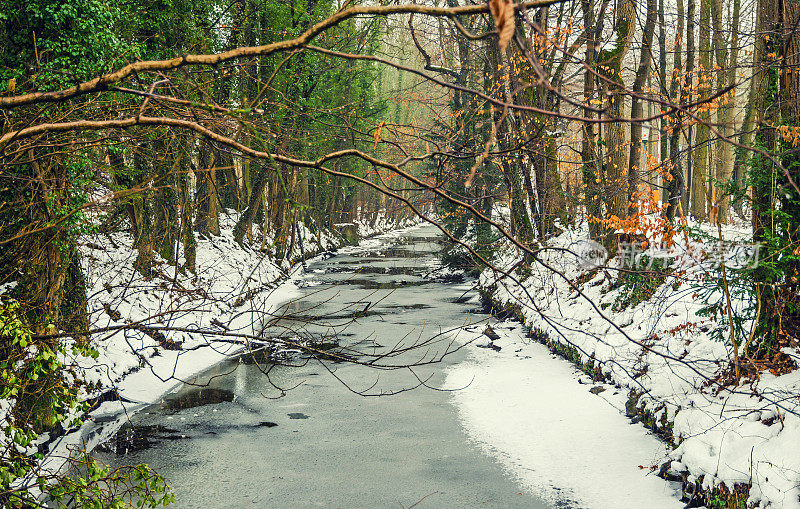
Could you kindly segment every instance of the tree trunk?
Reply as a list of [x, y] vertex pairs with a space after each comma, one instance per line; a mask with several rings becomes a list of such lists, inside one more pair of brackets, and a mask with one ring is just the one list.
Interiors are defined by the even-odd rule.
[[[748, 186], [746, 177], [747, 173], [746, 168], [750, 162], [751, 151], [741, 147], [736, 147], [733, 168], [734, 172], [733, 176], [738, 195], [737, 198], [732, 205], [736, 213], [741, 219], [745, 219], [743, 205], [745, 201], [744, 197]], [[745, 108], [745, 115], [742, 123], [738, 140], [739, 144], [746, 147], [752, 146], [754, 135], [754, 106], [757, 101], [754, 94], [757, 92], [757, 87], [750, 83], [747, 101]]]
[[628, 167], [628, 197], [629, 207], [628, 214], [632, 216], [638, 213], [638, 194], [641, 177], [641, 170], [642, 123], [635, 121], [643, 116], [642, 100], [637, 96], [642, 94], [650, 69], [653, 36], [656, 20], [656, 0], [647, 0], [647, 9], [646, 20], [643, 31], [643, 37], [639, 65], [637, 69], [632, 90], [631, 118], [635, 120], [631, 124], [631, 142], [630, 157]]
[[156, 151], [163, 155], [159, 160], [163, 164], [157, 170], [154, 180], [155, 189], [152, 202], [153, 216], [153, 242], [155, 251], [167, 262], [173, 263], [175, 259], [176, 240], [179, 234], [178, 229], [178, 199], [176, 189], [176, 174], [179, 167], [179, 162], [180, 155], [175, 156], [175, 147], [165, 144], [159, 140], [156, 144]]
[[[662, 96], [667, 97], [667, 62], [666, 39], [666, 30], [664, 16], [664, 0], [659, 0], [658, 10], [659, 22], [659, 36], [658, 40], [659, 46], [659, 75], [660, 89]], [[660, 117], [659, 122], [660, 161], [663, 163], [669, 159], [668, 149], [669, 149], [667, 132], [670, 126], [667, 117]], [[648, 140], [652, 140], [652, 136], [648, 136]], [[679, 15], [678, 25], [681, 19]], [[662, 189], [662, 196], [665, 194]]]
[[[666, 218], [672, 222], [675, 218], [678, 207], [678, 203], [684, 190], [684, 183], [680, 155], [681, 115], [679, 111], [670, 116], [670, 131], [669, 135], [670, 151], [670, 158], [668, 162], [664, 160], [663, 164], [668, 164], [669, 172], [669, 179], [667, 185], [668, 197], [667, 206], [664, 211]], [[679, 102], [679, 95], [678, 90], [682, 81], [681, 72], [682, 63], [681, 54], [683, 31], [683, 25], [680, 21], [684, 16], [683, 0], [677, 0], [677, 9], [679, 22], [674, 50], [674, 62], [669, 92], [670, 101]]]
[[[686, 31], [686, 48], [687, 60], [683, 83], [681, 89], [681, 98], [680, 103], [685, 104], [691, 101], [694, 83], [695, 67], [695, 45], [694, 30], [695, 0], [687, 0]], [[693, 194], [694, 166], [694, 162], [693, 128], [690, 124], [686, 130], [686, 135], [687, 165], [685, 183], [685, 190], [681, 199], [682, 201], [681, 205], [684, 212], [688, 212], [690, 208], [690, 201]]]
[[[777, 144], [777, 135], [775, 127], [779, 121], [778, 99], [777, 95], [778, 79], [776, 70], [770, 68], [773, 64], [773, 59], [768, 56], [778, 44], [776, 21], [778, 14], [775, 0], [758, 0], [758, 6], [754, 66], [756, 70], [764, 69], [764, 71], [755, 73], [752, 84], [755, 89], [753, 106], [756, 127], [755, 142], [756, 146], [768, 152], [775, 152]], [[760, 154], [754, 153], [751, 158], [752, 206], [752, 221], [754, 242], [763, 242], [773, 235], [771, 213], [774, 209], [775, 191], [774, 187], [775, 169], [771, 160]]]
[[[522, 177], [522, 169], [515, 158], [509, 157], [504, 157], [499, 161], [508, 193], [512, 232], [523, 244], [533, 241], [533, 229], [528, 216]], [[511, 66], [515, 59], [523, 57], [513, 50], [514, 46], [510, 45], [507, 50], [510, 56], [504, 55], [499, 48], [497, 40], [493, 38], [488, 43], [488, 52], [489, 72], [486, 77], [488, 90], [495, 91], [493, 95], [501, 101], [515, 101], [514, 97], [509, 93], [509, 86], [513, 75], [518, 75], [519, 71], [512, 73]], [[499, 109], [494, 109], [491, 120], [495, 125], [497, 142], [499, 151], [507, 151], [515, 140], [510, 139], [512, 135], [519, 135], [511, 125], [512, 119], [518, 118], [510, 114], [506, 115]]]
[[[146, 189], [142, 189], [131, 197], [134, 226], [134, 236], [133, 247], [138, 250], [134, 266], [146, 279], [152, 278], [153, 258], [153, 230], [151, 210], [151, 205]], [[134, 173], [137, 185], [142, 186], [149, 180], [152, 174], [152, 152], [149, 145], [138, 145], [134, 153]]]
[[180, 197], [180, 237], [183, 245], [184, 263], [184, 269], [193, 273], [196, 272], [196, 245], [193, 224], [193, 201], [191, 197], [189, 181], [190, 161], [190, 156], [188, 152], [183, 152], [180, 156], [180, 167], [181, 171], [177, 177]]
[[[733, 155], [732, 139], [734, 134], [733, 115], [736, 99], [736, 89], [720, 97], [720, 106], [717, 112], [718, 129], [726, 139], [721, 139], [717, 142], [715, 151], [716, 157], [715, 177], [716, 183], [714, 187], [713, 203], [717, 208], [717, 220], [721, 223], [726, 223], [728, 219], [730, 201], [725, 188], [729, 181], [732, 173]], [[717, 89], [722, 90], [727, 86], [735, 83], [738, 58], [738, 40], [739, 0], [734, 0], [731, 22], [732, 34], [729, 46], [722, 30], [722, 20], [723, 0], [716, 0], [714, 7], [714, 42], [717, 65]], [[727, 47], [731, 47], [728, 55]], [[730, 57], [730, 65], [727, 64]]]
[[195, 226], [197, 232], [204, 236], [219, 235], [219, 206], [216, 177], [215, 158], [215, 150], [210, 140], [204, 139], [201, 144], [199, 159], [199, 168], [196, 172], [196, 200], [197, 216]]
[[[615, 32], [616, 40], [614, 49], [609, 51], [601, 51], [598, 59], [600, 67], [613, 84], [606, 84], [608, 100], [608, 118], [613, 119], [624, 118], [624, 102], [625, 96], [623, 79], [621, 74], [622, 62], [629, 48], [635, 29], [635, 0], [619, 0], [617, 7]], [[627, 214], [627, 180], [626, 167], [628, 163], [627, 140], [624, 121], [614, 121], [607, 124], [605, 142], [607, 155], [605, 164], [606, 168], [605, 197], [607, 213], [618, 218], [625, 218]]]
[[238, 244], [242, 244], [244, 239], [245, 234], [251, 230], [253, 222], [262, 203], [263, 196], [265, 191], [268, 179], [263, 170], [257, 174], [247, 206], [243, 212], [234, 228], [234, 238]]
[[[7, 229], [3, 231], [2, 240], [8, 240], [23, 231], [10, 229], [20, 224], [26, 229], [34, 226], [34, 230], [28, 232], [0, 247], [0, 260], [5, 266], [0, 268], [0, 274], [18, 282], [9, 295], [20, 302], [25, 317], [34, 334], [47, 334], [53, 332], [46, 327], [50, 324], [74, 334], [79, 341], [84, 340], [88, 325], [85, 286], [80, 270], [80, 258], [75, 237], [65, 228], [43, 228], [40, 232], [35, 229], [59, 219], [69, 200], [71, 172], [62, 155], [49, 153], [44, 149], [29, 149], [25, 179], [14, 178], [13, 170], [5, 168], [0, 174], [0, 187], [7, 186], [17, 191], [24, 201], [24, 207], [0, 207], [0, 219]], [[14, 210], [15, 217], [8, 217], [9, 210]], [[21, 213], [25, 217], [19, 222]]]
[[[595, 76], [588, 68], [584, 73], [584, 84], [583, 99], [585, 107], [584, 115], [587, 119], [582, 126], [582, 144], [581, 148], [582, 178], [584, 188], [587, 219], [589, 223], [590, 238], [598, 240], [605, 234], [601, 224], [596, 221], [602, 218], [602, 205], [600, 187], [601, 182], [598, 164], [601, 159], [598, 154], [599, 150], [595, 128], [595, 123], [591, 120], [595, 114], [589, 109], [595, 97]], [[585, 61], [594, 65], [596, 42], [597, 37], [594, 20], [594, 9], [593, 0], [582, 0], [581, 4], [584, 18], [584, 28], [586, 36]]]
[[[739, 58], [739, 28], [741, 5], [740, 0], [734, 0], [732, 17], [730, 24], [732, 31], [730, 49], [728, 85], [736, 84]], [[727, 137], [732, 138], [736, 129], [734, 124], [735, 120], [735, 114], [737, 103], [737, 90], [735, 87], [731, 92], [730, 102], [726, 105], [725, 116], [723, 120], [723, 124], [726, 129], [724, 133]], [[732, 180], [735, 187], [738, 187], [739, 181], [735, 175], [734, 159], [735, 149], [731, 141], [725, 143], [725, 156], [726, 172], [723, 176], [726, 181]], [[724, 205], [724, 212], [723, 219], [727, 220], [729, 213], [730, 205], [730, 198], [726, 198]]]
[[[710, 118], [709, 106], [705, 105], [698, 114], [700, 122], [697, 127], [696, 142], [696, 149], [693, 154], [694, 166], [692, 181], [691, 213], [697, 220], [704, 220], [707, 216], [708, 161], [709, 155], [709, 126]], [[700, 0], [699, 45], [698, 93], [701, 99], [709, 97], [712, 87], [712, 83], [710, 43], [710, 28], [711, 0]]]

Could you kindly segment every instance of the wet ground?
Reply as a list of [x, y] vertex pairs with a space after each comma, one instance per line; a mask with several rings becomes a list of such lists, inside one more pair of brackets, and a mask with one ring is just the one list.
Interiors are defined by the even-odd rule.
[[[139, 413], [111, 440], [96, 451], [101, 459], [115, 465], [146, 462], [165, 476], [176, 492], [176, 507], [407, 507], [550, 507], [526, 492], [496, 463], [470, 442], [462, 430], [449, 392], [439, 391], [447, 367], [464, 359], [464, 351], [453, 352], [438, 363], [427, 364], [458, 347], [449, 331], [480, 327], [487, 317], [469, 303], [471, 282], [437, 269], [437, 253], [441, 245], [433, 227], [419, 227], [375, 249], [338, 256], [309, 265], [302, 296], [282, 310], [297, 321], [283, 323], [276, 331], [295, 334], [297, 341], [313, 342], [320, 355], [285, 354], [284, 365], [274, 363], [274, 352], [264, 350], [217, 366], [163, 401]], [[378, 369], [337, 361], [341, 354], [385, 367]], [[419, 364], [413, 369], [398, 368], [407, 364]]]

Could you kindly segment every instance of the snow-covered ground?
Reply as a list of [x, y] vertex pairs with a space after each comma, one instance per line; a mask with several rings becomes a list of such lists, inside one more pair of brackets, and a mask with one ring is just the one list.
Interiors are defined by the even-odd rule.
[[[511, 474], [536, 495], [555, 504], [559, 501], [573, 501], [568, 507], [583, 507], [595, 509], [639, 508], [666, 509], [683, 507], [675, 493], [676, 487], [655, 476], [653, 468], [664, 462], [668, 447], [638, 425], [632, 425], [623, 414], [627, 391], [596, 383], [563, 359], [556, 357], [542, 344], [525, 340], [525, 329], [519, 324], [510, 320], [493, 326], [501, 338], [493, 342], [502, 350], [470, 347], [470, 358], [448, 370], [447, 385], [452, 388], [469, 386], [453, 393], [466, 432], [488, 454], [497, 458]], [[478, 339], [473, 346], [487, 341]]]
[[[704, 244], [684, 236], [670, 254], [685, 272], [680, 287], [669, 277], [651, 299], [621, 311], [615, 304], [627, 288], [609, 289], [617, 271], [599, 270], [575, 290], [569, 282], [588, 272], [578, 257], [563, 250], [578, 251], [589, 233], [583, 229], [566, 231], [548, 244], [552, 249], [538, 254], [542, 264], [534, 264], [530, 275], [520, 285], [488, 269], [481, 277], [481, 286], [493, 289], [493, 298], [502, 305], [518, 305], [527, 327], [541, 331], [550, 339], [579, 350], [581, 361], [599, 363], [620, 394], [614, 405], [624, 410], [622, 402], [631, 390], [641, 394], [638, 405], [651, 413], [656, 423], [672, 430], [677, 448], [669, 453], [673, 473], [685, 473], [689, 482], [702, 477], [703, 488], [751, 484], [749, 503], [766, 507], [800, 508], [800, 370], [778, 376], [764, 371], [758, 380], [743, 379], [738, 388], [723, 388], [711, 380], [728, 366], [732, 346], [724, 333], [718, 340], [713, 333], [726, 326], [717, 319], [696, 315], [708, 303], [723, 296], [699, 278], [710, 270], [708, 259], [698, 263], [701, 247], [710, 252], [714, 230]], [[579, 426], [601, 429], [605, 419], [615, 419], [584, 386], [568, 387], [548, 380], [551, 369], [541, 346], [529, 345], [521, 334], [508, 347], [523, 358], [482, 358], [475, 389], [458, 396], [467, 429], [524, 480], [528, 469], [540, 470], [574, 488], [576, 497], [586, 501], [589, 507], [605, 507], [613, 497], [605, 498], [602, 492], [587, 493], [584, 477], [603, 473], [591, 473], [560, 465], [594, 463], [591, 449], [605, 450], [609, 440], [638, 454], [610, 453], [605, 465], [614, 478], [641, 465], [649, 468], [657, 459], [652, 448], [641, 445], [642, 429], [632, 430], [625, 438], [603, 437]], [[549, 451], [561, 451], [549, 441], [564, 442], [570, 451], [586, 453], [587, 461], [576, 463], [558, 455], [546, 460]], [[501, 258], [500, 266], [510, 267], [519, 256], [509, 249]], [[742, 229], [730, 228], [723, 232], [727, 240], [746, 238]], [[800, 351], [785, 347], [784, 353], [800, 362]], [[649, 503], [629, 505], [623, 500], [617, 507], [657, 507]], [[733, 309], [742, 309], [745, 302], [734, 295]], [[619, 478], [619, 490], [636, 491]], [[501, 413], [507, 407], [521, 410]]]

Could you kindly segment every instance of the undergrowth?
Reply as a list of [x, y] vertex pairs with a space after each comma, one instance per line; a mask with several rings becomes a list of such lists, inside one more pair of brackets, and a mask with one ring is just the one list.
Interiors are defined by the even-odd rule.
[[41, 472], [38, 465], [46, 457], [39, 449], [40, 436], [46, 431], [53, 431], [55, 425], [80, 426], [89, 404], [80, 396], [87, 387], [63, 362], [67, 355], [97, 356], [97, 352], [88, 345], [78, 343], [68, 344], [62, 341], [34, 341], [33, 333], [20, 313], [20, 304], [11, 298], [0, 301], [0, 349], [3, 355], [0, 364], [0, 452], [0, 507], [18, 508], [29, 507], [43, 507], [42, 499], [51, 507], [88, 509], [119, 508], [134, 505], [141, 507], [167, 506], [174, 498], [164, 479], [144, 465], [112, 469], [100, 463], [84, 452], [67, 459], [68, 467], [66, 473], [56, 474]]
[[629, 307], [634, 307], [652, 298], [660, 286], [664, 284], [670, 272], [668, 260], [661, 258], [650, 259], [647, 255], [643, 255], [637, 266], [621, 270], [619, 275], [609, 287], [609, 291], [621, 289], [612, 306], [613, 311], [618, 312], [623, 311]]

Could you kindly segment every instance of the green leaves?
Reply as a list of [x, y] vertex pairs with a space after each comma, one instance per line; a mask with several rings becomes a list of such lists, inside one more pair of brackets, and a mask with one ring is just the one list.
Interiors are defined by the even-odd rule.
[[96, 509], [136, 507], [152, 507], [166, 506], [174, 501], [174, 496], [165, 480], [145, 465], [130, 466], [112, 470], [106, 465], [85, 454], [74, 463], [73, 469], [83, 471], [82, 475], [68, 476], [46, 489], [50, 497], [58, 503], [57, 507], [67, 507], [67, 503], [71, 501], [70, 507], [79, 507], [83, 509]]
[[[68, 383], [65, 375], [68, 369], [58, 358], [69, 348], [62, 342], [35, 341], [20, 312], [20, 304], [12, 299], [4, 299], [0, 304], [0, 348], [4, 355], [0, 365], [0, 399], [12, 401], [11, 412], [0, 417], [5, 419], [2, 433], [7, 441], [16, 445], [0, 461], [0, 505], [14, 507], [37, 505], [37, 496], [25, 490], [19, 491], [12, 489], [17, 480], [31, 473], [43, 456], [30, 448], [39, 436], [37, 415], [47, 415], [54, 422], [64, 421], [70, 412], [82, 414], [88, 411], [88, 402], [78, 400], [82, 382]], [[67, 475], [54, 481], [39, 478], [39, 488], [59, 507], [72, 507], [105, 509], [111, 507], [156, 507], [168, 505], [175, 499], [164, 479], [143, 465], [113, 471], [84, 453], [82, 457], [70, 458], [71, 467]], [[98, 356], [96, 349], [77, 343], [68, 346], [74, 355]], [[81, 425], [81, 417], [76, 417], [67, 426]], [[27, 401], [34, 401], [36, 405], [30, 406]]]
[[6, 50], [0, 54], [0, 83], [12, 77], [19, 77], [25, 89], [49, 90], [66, 87], [107, 71], [119, 63], [119, 59], [125, 52], [114, 27], [122, 14], [114, 2], [107, 0], [6, 0], [0, 3], [0, 31], [10, 34]]

